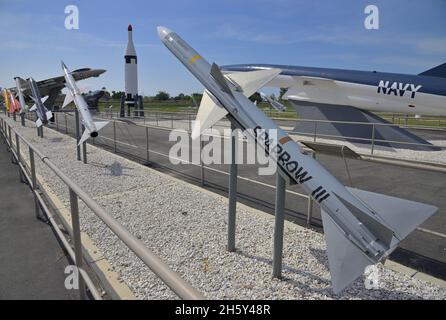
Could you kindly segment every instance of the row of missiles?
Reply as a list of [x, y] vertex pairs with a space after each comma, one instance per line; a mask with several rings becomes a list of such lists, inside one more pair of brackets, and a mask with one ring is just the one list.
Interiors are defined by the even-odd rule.
[[[36, 127], [39, 128], [43, 125], [48, 124], [53, 117], [53, 113], [46, 107], [44, 103], [48, 99], [48, 95], [42, 98], [36, 81], [32, 78], [25, 80], [15, 77], [17, 94], [19, 101], [11, 90], [3, 89], [3, 94], [4, 102], [7, 113], [12, 114], [20, 113], [22, 115], [28, 111], [37, 113]], [[64, 73], [65, 85], [68, 91], [65, 98], [62, 108], [65, 108], [69, 103], [74, 102], [76, 108], [80, 115], [82, 124], [85, 128], [78, 145], [83, 143], [91, 137], [97, 137], [100, 129], [107, 125], [108, 121], [94, 121], [87, 104], [77, 84], [72, 75], [64, 63], [62, 61], [62, 69]], [[25, 83], [30, 88], [31, 94], [29, 97], [35, 104], [28, 110], [23, 93]]]
[[[382, 194], [346, 187], [312, 157], [306, 154], [292, 138], [247, 98], [280, 74], [282, 70], [276, 68], [233, 74], [224, 74], [216, 63], [210, 64], [177, 34], [164, 27], [158, 27], [158, 34], [162, 42], [173, 54], [201, 83], [205, 88], [192, 133], [192, 138], [196, 139], [207, 129], [211, 127], [222, 118], [226, 117], [237, 127], [252, 135], [253, 140], [277, 163], [278, 172], [289, 184], [299, 184], [320, 207], [327, 244], [327, 252], [333, 289], [337, 293], [341, 291], [362, 274], [367, 266], [383, 261], [399, 244], [405, 238], [422, 223], [439, 209], [431, 205], [388, 196]], [[62, 61], [62, 68], [68, 93], [64, 102], [64, 106], [73, 101], [81, 117], [85, 130], [79, 143], [85, 142], [88, 138], [98, 136], [98, 131], [106, 125], [105, 121], [95, 122], [81, 93], [72, 75]], [[52, 115], [45, 107], [34, 80], [29, 78], [35, 104], [29, 111], [36, 111], [38, 119], [36, 125], [40, 126], [48, 122]], [[19, 103], [12, 94], [4, 91], [7, 110], [20, 110]], [[133, 52], [127, 52], [129, 64], [137, 61]], [[136, 68], [126, 67], [129, 73], [136, 73]], [[270, 100], [280, 110], [283, 106]]]

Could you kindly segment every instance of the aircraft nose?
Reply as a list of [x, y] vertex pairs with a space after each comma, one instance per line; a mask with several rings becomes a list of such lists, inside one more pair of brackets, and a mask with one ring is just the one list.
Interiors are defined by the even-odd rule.
[[163, 40], [164, 40], [165, 37], [172, 32], [171, 30], [167, 28], [162, 26], [158, 26], [157, 29], [158, 34], [160, 39]]

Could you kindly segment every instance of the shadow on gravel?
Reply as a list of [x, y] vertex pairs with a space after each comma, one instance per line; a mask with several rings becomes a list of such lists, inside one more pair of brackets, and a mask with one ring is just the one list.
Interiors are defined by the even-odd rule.
[[[361, 299], [384, 300], [420, 300], [424, 298], [422, 296], [397, 291], [393, 291], [385, 289], [379, 289], [369, 290], [364, 288], [364, 283], [365, 277], [361, 276], [340, 294], [333, 293], [331, 286], [331, 282], [325, 278], [307, 271], [300, 270], [283, 265], [283, 273], [292, 273], [309, 279], [308, 284], [286, 276], [282, 276], [281, 280], [287, 282], [299, 290], [304, 292], [313, 299], [316, 299], [325, 296], [332, 299]], [[237, 249], [236, 253], [246, 258], [254, 260], [258, 262], [266, 264], [272, 267], [272, 259], [253, 255], [241, 250]], [[328, 260], [324, 257], [326, 254], [324, 250], [310, 249], [312, 253], [315, 257], [324, 267], [328, 269]], [[324, 286], [322, 287], [314, 287], [316, 286]]]

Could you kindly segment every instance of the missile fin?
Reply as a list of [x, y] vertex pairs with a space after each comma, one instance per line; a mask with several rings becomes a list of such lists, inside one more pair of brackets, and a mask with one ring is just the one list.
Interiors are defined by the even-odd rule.
[[369, 265], [373, 264], [363, 252], [348, 239], [346, 235], [341, 229], [333, 220], [325, 210], [321, 209], [321, 213], [323, 222], [323, 227], [326, 239], [327, 247], [327, 253], [329, 262], [329, 266], [333, 291], [337, 294], [339, 293], [352, 282], [364, 273], [365, 268]]
[[211, 75], [223, 91], [227, 93], [232, 96], [234, 95], [229, 87], [227, 82], [218, 65], [214, 63], [213, 62], [211, 69]]
[[51, 111], [47, 111], [46, 114], [47, 119], [50, 120], [53, 116], [52, 112]]
[[86, 127], [85, 129], [80, 140], [78, 144], [79, 146], [83, 143], [88, 139], [90, 138], [90, 132]]
[[38, 118], [35, 123], [36, 123], [36, 125], [38, 128], [42, 126], [43, 124], [40, 118]]
[[108, 121], [97, 121], [99, 122], [94, 122], [97, 130], [98, 131], [102, 129], [104, 127], [110, 122]]
[[409, 234], [438, 210], [438, 208], [434, 206], [426, 204], [394, 197], [353, 188], [347, 187], [350, 192], [370, 208], [390, 227], [400, 240], [404, 239]]
[[70, 91], [68, 90], [67, 94], [65, 96], [64, 103], [63, 101], [62, 109], [64, 108], [73, 101], [73, 98]]
[[31, 112], [36, 111], [37, 107], [35, 103], [29, 110]]
[[242, 89], [245, 96], [249, 97], [253, 94], [259, 89], [263, 87], [280, 74], [283, 71], [279, 69], [264, 69], [266, 70], [261, 70], [246, 72], [240, 72], [236, 73], [226, 74], [226, 76], [239, 85]]
[[205, 90], [203, 95], [191, 135], [192, 139], [196, 139], [201, 135], [203, 131], [211, 127], [216, 123], [228, 113], [225, 108], [223, 108], [215, 97], [206, 90]]
[[42, 104], [44, 104], [49, 97], [50, 96], [44, 96], [41, 100]]

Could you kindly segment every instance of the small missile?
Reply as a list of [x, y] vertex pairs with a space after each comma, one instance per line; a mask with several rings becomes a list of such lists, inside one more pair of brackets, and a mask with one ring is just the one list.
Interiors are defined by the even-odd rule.
[[53, 117], [52, 112], [47, 109], [44, 103], [48, 98], [46, 95], [43, 99], [41, 96], [37, 84], [33, 78], [29, 78], [28, 81], [32, 94], [31, 99], [34, 101], [34, 105], [28, 110], [31, 112], [35, 111], [37, 116], [36, 125], [38, 127], [42, 126], [43, 124], [47, 124], [49, 120]]
[[65, 107], [69, 102], [74, 101], [76, 107], [81, 117], [82, 124], [84, 125], [85, 129], [79, 142], [79, 146], [84, 142], [91, 137], [97, 137], [99, 131], [109, 123], [108, 121], [101, 121], [95, 122], [92, 117], [87, 104], [78, 87], [73, 77], [64, 63], [62, 61], [62, 68], [64, 73], [65, 81], [65, 85], [68, 90], [64, 103]]
[[299, 184], [320, 207], [327, 244], [327, 252], [333, 288], [336, 294], [365, 272], [365, 267], [383, 260], [393, 251], [400, 242], [419, 225], [436, 212], [438, 207], [352, 188], [346, 187], [313, 158], [305, 154], [292, 138], [248, 99], [253, 93], [280, 74], [281, 69], [271, 69], [248, 72], [241, 74], [231, 74], [223, 75], [218, 65], [209, 63], [174, 32], [164, 27], [158, 27], [158, 35], [164, 44], [203, 85], [206, 89], [203, 96], [192, 135], [194, 139], [226, 115], [237, 126], [243, 129], [277, 164], [280, 173], [289, 183]]

